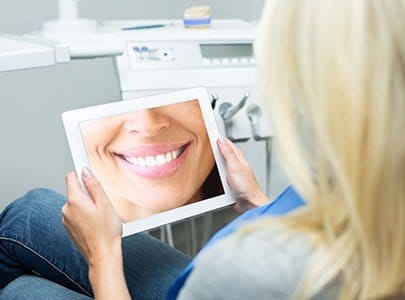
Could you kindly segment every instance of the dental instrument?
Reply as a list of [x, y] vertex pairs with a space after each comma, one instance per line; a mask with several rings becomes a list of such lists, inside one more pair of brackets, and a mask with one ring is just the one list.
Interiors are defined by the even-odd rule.
[[168, 25], [162, 24], [155, 24], [153, 25], [143, 25], [130, 27], [126, 27], [122, 28], [123, 31], [128, 30], [141, 30], [148, 29], [161, 28], [166, 26]]
[[245, 106], [246, 102], [249, 97], [249, 92], [245, 90], [245, 93], [242, 99], [235, 105], [234, 105], [229, 102], [225, 102], [221, 103], [221, 104], [218, 111], [225, 125], [225, 132], [227, 136], [231, 141], [236, 142], [244, 142], [248, 140], [246, 138], [240, 139], [242, 138], [235, 138], [232, 131], [233, 127], [233, 119], [236, 114]]
[[246, 102], [249, 97], [249, 93], [250, 92], [246, 91], [243, 98], [241, 100], [237, 105], [232, 105], [231, 103], [227, 102], [223, 102], [220, 106], [219, 108], [219, 112], [222, 118], [226, 124], [232, 122], [232, 119], [234, 115], [238, 112], [245, 106]]

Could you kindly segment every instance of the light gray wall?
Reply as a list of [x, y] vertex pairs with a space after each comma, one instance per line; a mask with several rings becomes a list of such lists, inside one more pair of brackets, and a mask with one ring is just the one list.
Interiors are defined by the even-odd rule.
[[0, 208], [8, 202], [32, 188], [39, 187], [48, 187], [64, 193], [64, 173], [74, 169], [60, 116], [63, 111], [98, 104], [109, 102], [120, 98], [117, 81], [113, 71], [112, 61], [108, 59], [96, 60], [77, 61], [67, 64], [46, 68], [0, 73], [0, 127], [2, 133], [0, 163], [1, 168], [0, 177]]
[[[117, 1], [111, 0], [82, 0], [79, 5], [80, 13], [80, 17], [90, 18], [100, 20], [123, 19], [176, 18], [182, 18], [183, 11], [189, 6], [198, 5], [211, 5], [211, 14], [213, 18], [238, 18], [248, 20], [255, 20], [259, 18], [262, 6], [265, 0], [156, 0], [121, 0]], [[23, 33], [34, 30], [39, 28], [41, 23], [46, 20], [57, 18], [57, 0], [40, 0], [36, 1], [20, 0], [2, 0], [0, 8], [0, 32], [17, 33]]]
[[[74, 169], [60, 116], [62, 112], [71, 109], [104, 103], [120, 99], [119, 90], [111, 59], [78, 60], [67, 64], [46, 68], [0, 73], [0, 127], [1, 131], [0, 148], [0, 210], [8, 203], [30, 189], [37, 187], [49, 187], [64, 194], [64, 173]], [[186, 7], [201, 4], [209, 4], [212, 8], [212, 16], [219, 18], [238, 18], [253, 20], [258, 18], [264, 0], [212, 0], [208, 1], [182, 0], [149, 0], [145, 1], [127, 0], [114, 1], [110, 0], [85, 0], [80, 3], [80, 14], [85, 17], [99, 19], [179, 18]], [[20, 0], [2, 0], [0, 11], [0, 32], [11, 33], [24, 33], [40, 29], [41, 22], [55, 18], [57, 13], [57, 0], [24, 1]]]

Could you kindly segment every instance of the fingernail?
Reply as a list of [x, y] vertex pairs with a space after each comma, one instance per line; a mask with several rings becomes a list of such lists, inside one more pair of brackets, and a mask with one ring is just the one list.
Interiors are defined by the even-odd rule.
[[88, 180], [93, 177], [93, 176], [89, 168], [87, 167], [83, 167], [82, 171], [82, 175], [83, 179]]
[[233, 143], [229, 138], [225, 137], [224, 136], [225, 141], [228, 145], [230, 144], [234, 144]]
[[221, 145], [226, 145], [227, 142], [225, 137], [222, 135], [220, 135], [218, 140]]

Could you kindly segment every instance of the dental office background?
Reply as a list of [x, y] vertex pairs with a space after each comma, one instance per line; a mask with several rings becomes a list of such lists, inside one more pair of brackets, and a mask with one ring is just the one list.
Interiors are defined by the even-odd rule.
[[[65, 194], [64, 174], [74, 169], [60, 115], [64, 111], [77, 108], [105, 103], [121, 99], [118, 83], [111, 58], [99, 58], [87, 60], [74, 60], [66, 64], [60, 64], [50, 67], [0, 73], [0, 122], [1, 134], [0, 145], [1, 149], [0, 162], [0, 209], [32, 188], [43, 187], [50, 188]], [[124, 0], [119, 1], [105, 0], [84, 0], [80, 2], [80, 16], [98, 20], [127, 19], [157, 19], [180, 18], [187, 7], [195, 5], [211, 5], [211, 18], [237, 18], [253, 22], [259, 18], [265, 0], [213, 0], [209, 1], [173, 0], [150, 0], [146, 1]], [[2, 0], [0, 12], [0, 32], [4, 33], [21, 34], [39, 30], [42, 22], [57, 18], [57, 0], [28, 1], [24, 0]]]

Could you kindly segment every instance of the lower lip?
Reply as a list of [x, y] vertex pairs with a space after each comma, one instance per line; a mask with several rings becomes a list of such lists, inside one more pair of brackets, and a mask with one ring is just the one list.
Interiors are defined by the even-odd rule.
[[172, 160], [168, 163], [159, 166], [149, 167], [145, 167], [137, 165], [132, 164], [127, 161], [122, 157], [116, 156], [121, 163], [128, 169], [132, 172], [139, 176], [150, 179], [159, 179], [169, 177], [173, 175], [177, 170], [181, 166], [185, 159], [190, 145], [188, 145], [181, 155], [175, 159]]

